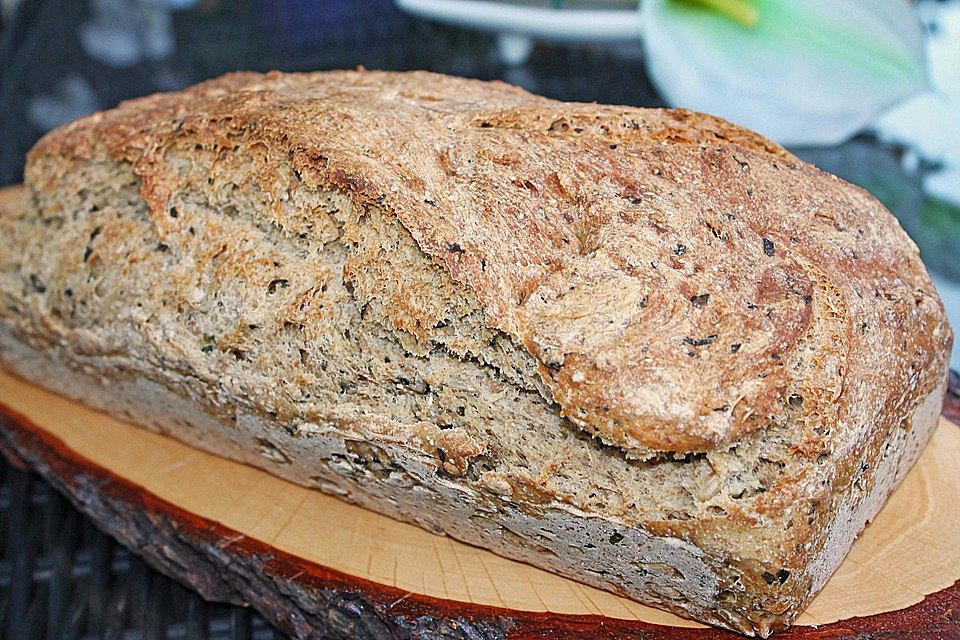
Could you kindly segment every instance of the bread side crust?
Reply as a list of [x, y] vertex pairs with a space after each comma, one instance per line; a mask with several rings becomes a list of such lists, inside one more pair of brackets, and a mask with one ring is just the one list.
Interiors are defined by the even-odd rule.
[[[870, 446], [879, 450], [870, 474], [860, 474], [852, 483], [850, 489], [836, 504], [833, 516], [823, 535], [823, 547], [810, 561], [806, 571], [812, 578], [811, 597], [821, 590], [829, 578], [841, 564], [853, 543], [863, 530], [878, 514], [889, 496], [895, 491], [922, 453], [938, 425], [947, 387], [947, 377], [941, 383], [918, 402], [899, 425], [890, 430], [884, 440]], [[865, 492], [861, 486], [872, 487]]]

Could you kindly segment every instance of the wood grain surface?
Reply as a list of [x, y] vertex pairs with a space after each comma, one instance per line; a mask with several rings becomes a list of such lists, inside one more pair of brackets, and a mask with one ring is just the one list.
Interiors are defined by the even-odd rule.
[[[340, 632], [370, 616], [386, 625], [381, 631], [408, 627], [417, 618], [473, 631], [448, 637], [534, 637], [538, 628], [629, 633], [599, 637], [729, 637], [726, 632], [713, 630], [595, 589], [389, 519], [276, 478], [261, 471], [207, 454], [105, 415], [0, 373], [0, 405], [3, 409], [0, 450], [8, 450], [45, 476], [104, 528], [165, 572], [195, 587], [207, 598], [252, 604], [286, 630], [299, 635]], [[960, 521], [960, 429], [943, 419], [929, 448], [873, 524], [868, 527], [837, 574], [785, 638], [808, 630], [817, 637], [847, 637], [838, 632], [899, 610], [901, 618], [923, 611], [903, 637], [960, 637], [960, 546], [956, 542]], [[365, 629], [359, 637], [396, 637]], [[636, 635], [643, 630], [660, 630], [668, 635]], [[353, 614], [331, 611], [346, 606]]]

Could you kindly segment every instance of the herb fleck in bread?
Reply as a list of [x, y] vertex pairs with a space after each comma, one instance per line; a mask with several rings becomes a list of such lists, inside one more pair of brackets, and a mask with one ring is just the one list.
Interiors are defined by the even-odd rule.
[[0, 355], [5, 365], [26, 378], [174, 437], [408, 521], [672, 611], [749, 634], [765, 635], [790, 623], [836, 569], [852, 542], [916, 459], [937, 421], [952, 334], [917, 251], [887, 211], [867, 193], [803, 163], [773, 143], [719, 119], [697, 113], [555, 102], [506, 86], [421, 73], [336, 72], [300, 75], [235, 73], [179, 93], [147, 97], [77, 121], [46, 136], [27, 158], [28, 206], [0, 215]]

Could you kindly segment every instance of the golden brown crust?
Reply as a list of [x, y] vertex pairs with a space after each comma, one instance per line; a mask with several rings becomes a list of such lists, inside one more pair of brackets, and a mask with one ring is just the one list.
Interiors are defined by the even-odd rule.
[[767, 140], [718, 119], [694, 113], [554, 102], [499, 83], [484, 83], [423, 73], [336, 72], [316, 74], [232, 74], [177, 94], [151, 96], [79, 121], [46, 137], [30, 154], [90, 155], [92, 147], [105, 143], [113, 156], [132, 161], [148, 203], [161, 204], [169, 195], [155, 168], [170, 140], [185, 136], [229, 150], [232, 135], [263, 141], [268, 153], [286, 153], [304, 181], [350, 189], [357, 198], [394, 212], [425, 252], [478, 297], [489, 325], [508, 333], [537, 359], [547, 388], [570, 420], [629, 450], [695, 451], [726, 445], [767, 424], [791, 419], [809, 423], [809, 440], [797, 453], [814, 457], [829, 448], [830, 425], [864, 421], [869, 410], [885, 411], [889, 388], [911, 387], [893, 395], [903, 408], [936, 385], [929, 379], [951, 338], [941, 307], [912, 243], [882, 206], [866, 193], [801, 162]]

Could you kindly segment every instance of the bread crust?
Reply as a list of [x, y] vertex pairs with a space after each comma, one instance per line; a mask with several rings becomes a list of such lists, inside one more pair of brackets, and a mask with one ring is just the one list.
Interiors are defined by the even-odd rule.
[[[155, 394], [182, 397], [209, 425], [200, 438], [175, 421], [161, 428], [184, 440], [252, 462], [299, 482], [332, 474], [276, 444], [279, 427], [312, 438], [310, 416], [275, 385], [324, 391], [310, 344], [348, 349], [421, 374], [390, 375], [403, 386], [444, 394], [460, 375], [490, 407], [506, 384], [523, 410], [505, 416], [547, 456], [534, 473], [521, 472], [480, 428], [464, 429], [472, 414], [422, 416], [423, 404], [360, 414], [329, 411], [333, 433], [361, 429], [362, 441], [403, 440], [391, 458], [431, 465], [439, 483], [506, 504], [488, 517], [506, 527], [509, 508], [557, 527], [556, 557], [534, 552], [529, 530], [510, 546], [495, 545], [485, 527], [445, 519], [443, 502], [421, 513], [405, 502], [384, 503], [383, 488], [355, 479], [352, 499], [404, 519], [427, 520], [453, 536], [715, 624], [762, 635], [789, 623], [822, 585], [933, 432], [953, 334], [914, 246], [887, 211], [865, 192], [818, 170], [757, 135], [702, 113], [555, 102], [512, 87], [423, 73], [333, 72], [313, 74], [232, 74], [179, 93], [151, 96], [78, 121], [44, 137], [27, 158], [28, 211], [25, 218], [0, 217], [11, 239], [35, 231], [51, 241], [33, 253], [12, 245], [0, 264], [0, 317], [12, 344], [24, 345], [86, 375], [119, 381], [134, 371], [158, 384]], [[79, 325], [52, 283], [73, 268], [90, 270], [89, 287], [97, 297], [106, 283], [150, 293], [143, 310], [126, 308], [108, 331]], [[643, 538], [633, 568], [617, 565], [618, 550], [603, 544], [589, 556], [599, 573], [571, 555], [583, 537], [569, 533], [589, 523], [597, 536]], [[671, 467], [669, 510], [650, 497], [615, 502], [638, 466]], [[229, 321], [219, 336], [203, 336], [191, 310], [235, 280], [252, 284], [221, 300]], [[682, 545], [701, 565], [677, 576], [651, 569], [651, 545]], [[261, 359], [294, 343], [282, 337], [298, 331], [311, 337], [288, 370], [260, 366]], [[65, 177], [113, 171], [93, 199], [68, 192]], [[582, 455], [597, 472], [563, 487], [564, 459]], [[233, 405], [259, 416], [247, 431], [231, 431]], [[568, 420], [610, 446], [576, 442], [565, 425]], [[34, 368], [11, 365], [12, 346], [0, 357], [25, 376], [50, 385]], [[210, 365], [197, 354], [214, 343], [229, 356]], [[247, 227], [231, 226], [240, 206], [255, 213]], [[523, 433], [531, 414], [554, 431]], [[301, 263], [293, 272], [268, 255], [274, 251]], [[333, 326], [362, 332], [348, 339], [327, 335]], [[195, 270], [155, 257], [170, 250]], [[251, 297], [255, 284], [284, 305]], [[319, 460], [337, 454], [343, 442], [320, 449]], [[71, 256], [51, 267], [47, 249]], [[86, 230], [84, 217], [113, 221]]]
[[[229, 146], [229, 135], [240, 135], [285, 155], [306, 181], [348, 189], [356, 199], [392, 211], [426, 253], [477, 296], [489, 325], [505, 332], [530, 350], [553, 397], [573, 422], [624, 448], [687, 452], [725, 445], [783, 414], [784, 400], [795, 393], [827, 415], [838, 405], [844, 374], [856, 378], [882, 373], [889, 384], [906, 378], [906, 366], [926, 371], [950, 339], [936, 294], [918, 258], [918, 250], [880, 203], [863, 191], [807, 165], [765, 139], [710, 116], [685, 112], [555, 102], [500, 83], [484, 83], [423, 73], [338, 72], [318, 74], [233, 74], [177, 94], [151, 96], [78, 122], [44, 138], [29, 155], [87, 156], [93, 146], [104, 143], [114, 157], [129, 160], [144, 181], [143, 196], [153, 209], [162, 210], [169, 195], [160, 153], [177, 138]], [[808, 334], [824, 316], [837, 316], [836, 331], [817, 340]], [[891, 362], [890, 353], [913, 354]], [[825, 302], [817, 317], [813, 302]]]

